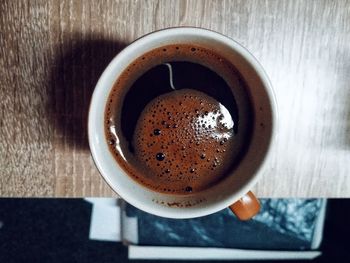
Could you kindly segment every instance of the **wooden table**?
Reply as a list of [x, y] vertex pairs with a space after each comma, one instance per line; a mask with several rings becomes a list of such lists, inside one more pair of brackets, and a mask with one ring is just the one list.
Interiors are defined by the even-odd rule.
[[280, 126], [278, 140], [274, 153], [262, 178], [254, 189], [259, 197], [350, 197], [350, 1], [139, 1], [0, 1], [0, 196], [45, 196], [49, 197], [116, 196], [100, 176], [91, 158], [87, 142], [86, 124], [89, 101], [98, 77], [111, 59], [130, 42], [146, 33], [166, 27], [186, 25], [208, 28], [232, 37], [250, 50], [265, 68], [275, 89], [279, 107]]

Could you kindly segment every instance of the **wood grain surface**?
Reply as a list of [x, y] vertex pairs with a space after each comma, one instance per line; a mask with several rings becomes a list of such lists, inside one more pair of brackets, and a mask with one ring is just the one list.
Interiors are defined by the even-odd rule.
[[208, 28], [222, 33], [233, 38], [248, 48], [261, 63], [270, 77], [277, 96], [280, 125], [277, 143], [267, 169], [254, 189], [259, 197], [350, 197], [350, 1], [344, 1], [127, 1], [18, 1], [0, 1], [0, 196], [72, 197], [91, 196], [115, 196], [96, 169], [89, 153], [86, 128], [87, 112], [91, 94], [98, 78], [110, 60], [127, 44], [146, 33], [166, 27], [187, 25]]

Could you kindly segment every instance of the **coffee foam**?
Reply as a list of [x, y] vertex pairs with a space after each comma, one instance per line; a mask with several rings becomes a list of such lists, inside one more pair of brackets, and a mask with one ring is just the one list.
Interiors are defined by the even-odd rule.
[[190, 89], [177, 90], [157, 97], [146, 106], [139, 119], [136, 127], [133, 142], [136, 159], [146, 167], [144, 181], [162, 186], [161, 190], [169, 192], [194, 192], [203, 190], [218, 182], [230, 167], [232, 155], [231, 149], [234, 145], [234, 124], [230, 114], [226, 108], [216, 100], [201, 92]]

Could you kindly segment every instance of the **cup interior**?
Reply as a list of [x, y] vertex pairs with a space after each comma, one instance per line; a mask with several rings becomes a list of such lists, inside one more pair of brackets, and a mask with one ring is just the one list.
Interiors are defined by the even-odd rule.
[[[207, 215], [218, 211], [232, 204], [249, 191], [258, 178], [261, 170], [269, 154], [275, 132], [276, 114], [276, 105], [272, 88], [264, 70], [254, 57], [242, 46], [228, 37], [212, 31], [196, 28], [170, 28], [149, 34], [135, 41], [118, 54], [104, 71], [97, 84], [93, 94], [89, 113], [88, 130], [90, 147], [94, 161], [101, 174], [112, 189], [128, 202], [134, 206], [147, 212], [164, 217], [175, 218], [190, 218]], [[194, 44], [208, 48], [224, 57], [234, 65], [244, 79], [248, 88], [254, 117], [253, 130], [249, 149], [237, 167], [231, 174], [217, 184], [207, 190], [189, 195], [171, 195], [155, 192], [134, 181], [119, 165], [110, 153], [104, 131], [104, 111], [107, 100], [114, 83], [127, 66], [143, 54], [151, 50], [162, 46], [176, 43], [181, 44]]]

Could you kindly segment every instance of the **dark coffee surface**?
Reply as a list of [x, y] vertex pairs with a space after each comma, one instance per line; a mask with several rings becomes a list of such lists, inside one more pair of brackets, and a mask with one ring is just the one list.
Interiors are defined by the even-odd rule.
[[152, 51], [139, 58], [126, 69], [116, 82], [109, 96], [109, 101], [105, 113], [105, 125], [106, 136], [115, 159], [128, 174], [138, 182], [156, 191], [177, 194], [186, 194], [204, 190], [215, 184], [227, 175], [241, 158], [249, 144], [249, 138], [251, 129], [250, 122], [251, 116], [248, 97], [244, 92], [244, 83], [235, 69], [228, 61], [211, 51], [197, 46], [182, 45], [162, 47]]

